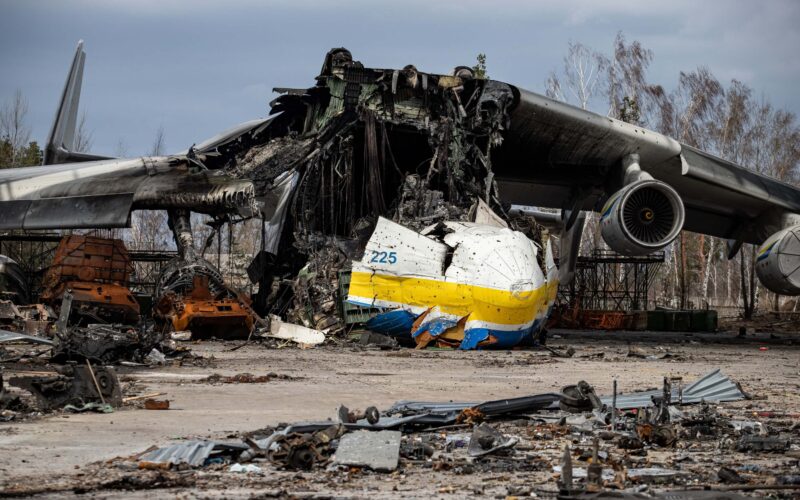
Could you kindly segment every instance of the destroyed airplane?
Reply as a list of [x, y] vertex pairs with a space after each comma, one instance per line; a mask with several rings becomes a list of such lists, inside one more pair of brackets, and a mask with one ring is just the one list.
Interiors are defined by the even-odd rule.
[[[344, 48], [330, 50], [312, 88], [280, 88], [267, 119], [251, 121], [172, 156], [114, 159], [73, 152], [74, 133], [85, 54], [80, 43], [78, 47], [46, 149], [45, 166], [0, 171], [0, 229], [125, 227], [130, 224], [131, 210], [154, 209], [167, 210], [180, 255], [162, 278], [162, 289], [186, 299], [197, 275], [207, 277], [212, 297], [234, 299], [211, 264], [195, 250], [189, 212], [209, 214], [216, 225], [255, 216], [263, 218], [262, 251], [247, 273], [260, 284], [254, 307], [261, 313], [279, 313], [318, 330], [340, 328], [333, 317], [339, 276], [353, 264], [352, 299], [364, 305], [394, 308], [420, 324], [408, 326], [418, 339], [469, 346], [514, 344], [524, 335], [506, 333], [534, 330], [548, 306], [553, 284], [570, 280], [581, 233], [581, 210], [600, 210], [603, 239], [613, 250], [630, 256], [666, 248], [683, 228], [729, 239], [729, 257], [735, 256], [742, 243], [762, 244], [757, 271], [764, 286], [782, 294], [800, 295], [800, 190], [634, 125], [582, 110], [499, 81], [477, 78], [468, 67], [457, 67], [449, 76], [425, 73], [410, 65], [398, 70], [366, 68]], [[561, 215], [537, 214], [538, 222], [555, 222], [561, 234], [559, 277], [545, 255], [549, 240], [537, 224], [511, 204], [561, 209]], [[471, 226], [479, 201], [509, 229]], [[464, 249], [473, 245], [487, 254], [469, 270]], [[395, 251], [377, 244], [381, 227], [393, 230]], [[429, 252], [409, 267], [398, 259], [414, 255], [409, 240]], [[430, 288], [409, 286], [408, 277], [430, 279], [443, 293], [430, 293]], [[448, 235], [421, 234], [429, 226], [436, 225]], [[406, 281], [394, 292], [389, 281], [401, 278]], [[486, 265], [486, 258], [503, 270], [494, 273]], [[469, 299], [457, 292], [470, 289]], [[483, 245], [492, 238], [506, 241]], [[497, 315], [478, 312], [494, 308]], [[377, 277], [391, 275], [384, 284]]]

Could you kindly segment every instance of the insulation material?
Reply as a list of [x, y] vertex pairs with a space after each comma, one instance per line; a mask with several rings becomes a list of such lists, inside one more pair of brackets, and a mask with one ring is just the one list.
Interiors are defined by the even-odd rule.
[[[384, 314], [396, 316], [399, 309], [417, 317], [409, 332], [421, 348], [430, 342], [470, 349], [487, 346], [508, 347], [515, 345], [532, 332], [537, 330], [549, 306], [546, 277], [537, 263], [538, 247], [521, 233], [506, 228], [473, 223], [449, 222], [442, 224], [447, 232], [443, 238], [443, 244], [385, 219], [380, 219], [362, 260], [354, 263], [348, 301], [361, 306], [390, 308], [394, 310]], [[373, 329], [392, 322], [382, 322], [380, 314], [372, 323]], [[449, 265], [444, 269], [448, 250], [453, 250]]]

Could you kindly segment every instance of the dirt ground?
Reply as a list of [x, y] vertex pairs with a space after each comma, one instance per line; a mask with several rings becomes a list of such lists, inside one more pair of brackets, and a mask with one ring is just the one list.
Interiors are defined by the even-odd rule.
[[[384, 410], [399, 400], [453, 401], [481, 401], [557, 391], [563, 386], [583, 379], [593, 384], [598, 394], [611, 394], [613, 379], [617, 379], [621, 393], [659, 387], [664, 376], [681, 376], [687, 383], [719, 367], [756, 399], [719, 405], [743, 413], [770, 411], [796, 420], [800, 410], [800, 336], [760, 334], [743, 339], [727, 334], [665, 334], [552, 331], [548, 347], [573, 347], [576, 351], [572, 358], [557, 358], [544, 349], [506, 351], [384, 350], [352, 344], [304, 349], [272, 349], [256, 344], [232, 351], [237, 342], [189, 342], [193, 352], [204, 357], [206, 366], [119, 367], [118, 373], [128, 396], [162, 391], [170, 402], [169, 411], [149, 411], [129, 405], [109, 414], [57, 414], [0, 424], [0, 496], [40, 492], [70, 496], [81, 491], [80, 484], [124, 473], [110, 469], [103, 461], [140, 452], [153, 445], [165, 446], [186, 438], [223, 439], [281, 423], [334, 419], [341, 403], [352, 409], [373, 405]], [[558, 448], [554, 445], [549, 453], [524, 453], [537, 467], [501, 471], [490, 469], [473, 473], [437, 470], [410, 463], [392, 474], [369, 473], [336, 475], [326, 472], [288, 472], [265, 468], [263, 474], [247, 475], [217, 471], [195, 474], [184, 482], [171, 481], [157, 496], [198, 497], [305, 496], [369, 498], [388, 497], [460, 497], [478, 495], [502, 497], [521, 493], [542, 496], [555, 491], [554, 466]], [[232, 375], [245, 372], [260, 376], [271, 372], [294, 377], [253, 384], [210, 384], [201, 380], [211, 374]], [[668, 352], [673, 356], [650, 360], [626, 356], [631, 345], [655, 352]], [[791, 453], [783, 457], [767, 457], [798, 474], [796, 434]], [[111, 484], [92, 493], [102, 498], [131, 495]], [[696, 477], [693, 484], [706, 483], [707, 477]], [[152, 496], [153, 492], [137, 491], [138, 497]]]

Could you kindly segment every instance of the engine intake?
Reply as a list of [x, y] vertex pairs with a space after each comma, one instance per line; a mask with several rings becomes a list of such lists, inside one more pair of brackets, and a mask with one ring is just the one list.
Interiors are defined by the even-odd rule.
[[780, 231], [769, 237], [761, 246], [758, 251], [756, 265], [756, 272], [762, 284], [773, 292], [785, 295], [800, 295], [800, 224], [799, 224]]
[[663, 248], [673, 241], [683, 227], [685, 215], [683, 203], [677, 192], [667, 184], [656, 180], [642, 180], [631, 184], [613, 194], [606, 203], [601, 213], [601, 232], [604, 240], [612, 250], [625, 255], [644, 255]]

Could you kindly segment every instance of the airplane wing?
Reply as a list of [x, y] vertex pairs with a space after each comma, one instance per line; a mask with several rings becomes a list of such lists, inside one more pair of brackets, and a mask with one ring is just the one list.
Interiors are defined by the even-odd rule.
[[797, 221], [796, 214], [800, 214], [800, 189], [690, 147], [662, 134], [594, 113], [512, 86], [516, 99], [503, 145], [496, 152], [493, 164], [503, 200], [515, 204], [596, 210], [607, 197], [622, 187], [622, 177], [618, 165], [627, 155], [638, 154], [641, 169], [671, 186], [680, 195], [685, 207], [684, 229], [760, 245], [770, 234]]

